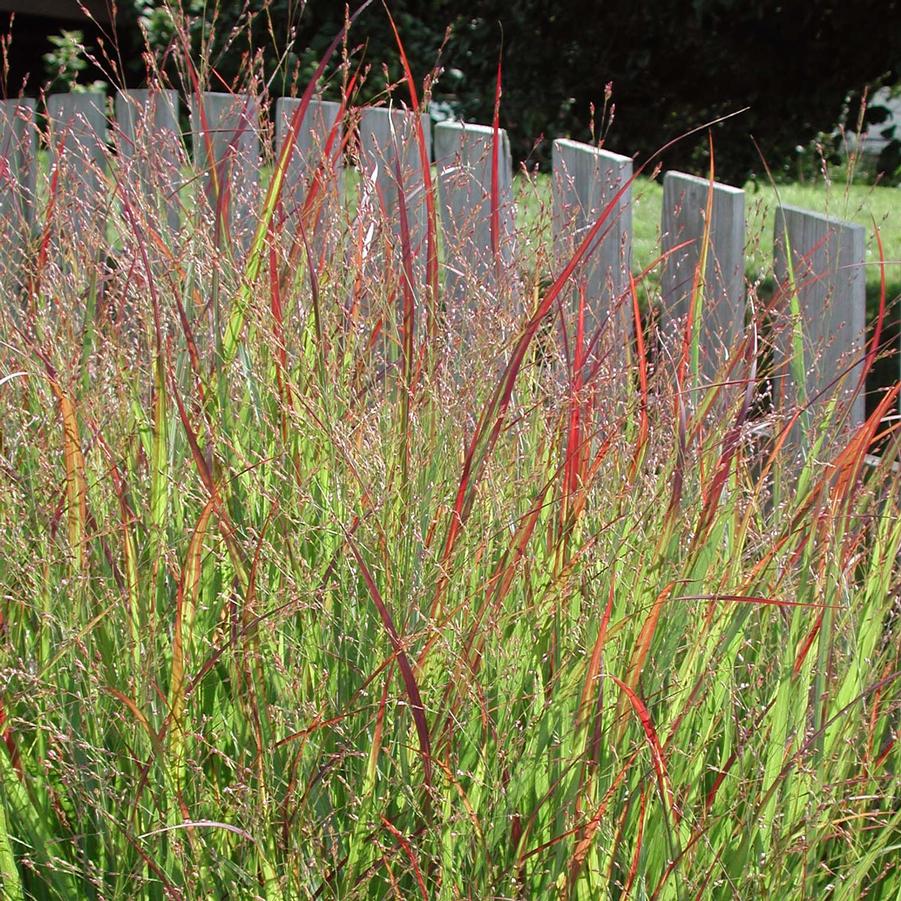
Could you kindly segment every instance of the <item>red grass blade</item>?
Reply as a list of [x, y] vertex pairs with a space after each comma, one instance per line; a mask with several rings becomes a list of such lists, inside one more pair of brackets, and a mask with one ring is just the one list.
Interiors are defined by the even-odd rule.
[[431, 745], [424, 707], [414, 674], [401, 640], [389, 611], [382, 598], [371, 573], [351, 536], [346, 533], [346, 539], [363, 577], [371, 598], [378, 612], [393, 647], [410, 705], [411, 712], [420, 742], [420, 749], [423, 760], [424, 781], [427, 789], [431, 788], [432, 780]]
[[640, 721], [646, 737], [651, 752], [652, 762], [657, 777], [661, 800], [671, 813], [678, 817], [673, 791], [668, 778], [664, 753], [649, 712], [645, 704], [632, 688], [613, 674], [609, 676], [623, 691]]
[[[411, 107], [415, 117], [415, 131], [420, 159], [420, 166], [422, 174], [427, 216], [427, 282], [431, 288], [431, 307], [437, 303], [439, 292], [437, 225], [437, 219], [429, 156], [421, 120], [421, 110], [416, 87], [405, 49], [394, 20], [386, 5], [385, 9], [397, 44], [411, 101]], [[435, 325], [435, 318], [433, 313], [428, 331], [430, 339]]]
[[381, 815], [380, 819], [385, 827], [399, 843], [411, 865], [422, 898], [426, 901], [428, 901], [428, 895], [425, 883], [415, 854], [409, 841], [390, 821], [386, 816]]

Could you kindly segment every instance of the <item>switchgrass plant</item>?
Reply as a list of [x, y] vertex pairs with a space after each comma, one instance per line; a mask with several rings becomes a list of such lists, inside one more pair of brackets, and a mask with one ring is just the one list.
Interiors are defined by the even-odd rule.
[[[774, 308], [791, 304], [791, 287], [753, 308], [747, 331], [715, 380], [705, 380], [691, 316], [675, 345], [662, 349], [640, 315], [622, 367], [608, 366], [606, 325], [588, 335], [579, 265], [614, 214], [611, 203], [570, 263], [555, 271], [525, 235], [514, 270], [491, 297], [474, 285], [461, 311], [444, 302], [433, 189], [427, 178], [428, 237], [420, 249], [366, 208], [342, 213], [320, 203], [335, 169], [321, 164], [298, 212], [279, 202], [292, 142], [277, 159], [248, 245], [231, 239], [225, 186], [207, 204], [200, 184], [173, 231], [159, 181], [110, 176], [106, 216], [119, 246], [101, 253], [101, 229], [74, 232], [61, 218], [67, 184], [51, 181], [33, 246], [7, 266], [3, 308], [0, 701], [0, 872], [4, 898], [781, 898], [894, 899], [901, 893], [898, 765], [900, 505], [895, 385], [861, 426], [847, 424], [848, 394], [808, 398], [804, 408], [772, 409], [761, 386], [781, 373], [758, 370]], [[643, 274], [613, 304], [639, 312], [649, 280]], [[865, 365], [883, 353], [877, 326]], [[335, 133], [326, 159], [345, 151]], [[410, 75], [404, 100], [419, 106]]]

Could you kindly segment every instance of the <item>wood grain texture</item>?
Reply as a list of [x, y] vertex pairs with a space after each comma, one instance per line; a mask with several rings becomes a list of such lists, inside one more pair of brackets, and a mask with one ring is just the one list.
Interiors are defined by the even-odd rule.
[[498, 233], [496, 243], [492, 236], [492, 187], [494, 127], [441, 121], [435, 128], [435, 151], [445, 252], [445, 286], [449, 299], [455, 303], [474, 292], [485, 292], [496, 297], [503, 289], [513, 260], [514, 224], [511, 151], [506, 131], [499, 129], [497, 170], [498, 176]]
[[106, 97], [100, 93], [87, 92], [49, 95], [47, 102], [51, 163], [59, 172], [58, 213], [67, 227], [78, 231], [101, 227], [106, 201], [107, 136]]
[[633, 338], [634, 328], [629, 280], [632, 249], [632, 194], [630, 186], [616, 202], [615, 197], [633, 175], [632, 159], [590, 145], [566, 139], [558, 139], [552, 145], [553, 187], [553, 238], [558, 272], [573, 255], [603, 212], [612, 204], [582, 266], [576, 273], [570, 298], [575, 310], [580, 292], [584, 292], [586, 309], [585, 332], [589, 340], [596, 335], [592, 356], [608, 357], [618, 371], [626, 365], [627, 349]]
[[124, 181], [138, 192], [140, 200], [151, 204], [164, 214], [163, 219], [173, 231], [178, 229], [181, 218], [178, 194], [183, 182], [182, 168], [187, 164], [179, 123], [179, 106], [178, 93], [174, 90], [148, 89], [133, 89], [118, 93], [115, 100], [116, 130], [116, 142], [120, 172], [125, 176]]
[[222, 200], [220, 193], [227, 190], [228, 223], [231, 234], [238, 247], [248, 248], [256, 228], [260, 199], [260, 167], [261, 151], [259, 121], [260, 117], [259, 101], [251, 95], [203, 92], [200, 103], [195, 95], [191, 99], [192, 140], [195, 166], [202, 175], [205, 197], [213, 211]]
[[[664, 262], [661, 281], [662, 304], [661, 331], [664, 340], [679, 341], [688, 315], [706, 229], [708, 234], [708, 246], [705, 270], [701, 277], [696, 302], [701, 317], [700, 374], [712, 380], [735, 349], [744, 331], [745, 317], [744, 251], [745, 247], [745, 198], [743, 190], [679, 172], [667, 172], [664, 177], [663, 201], [661, 219], [661, 251], [668, 255]], [[712, 190], [710, 225], [705, 221], [709, 195]]]
[[[865, 258], [865, 227], [788, 206], [776, 210], [774, 246], [776, 280], [782, 297], [774, 315], [774, 399], [777, 408], [789, 415], [805, 397], [815, 406], [825, 403], [838, 392], [843, 399], [850, 399], [859, 382], [864, 358], [866, 317]], [[789, 261], [799, 304], [803, 338], [806, 385], [800, 392], [792, 377], [790, 362], [792, 350], [791, 286]], [[864, 420], [865, 398], [861, 391], [851, 402], [850, 425], [857, 425]]]

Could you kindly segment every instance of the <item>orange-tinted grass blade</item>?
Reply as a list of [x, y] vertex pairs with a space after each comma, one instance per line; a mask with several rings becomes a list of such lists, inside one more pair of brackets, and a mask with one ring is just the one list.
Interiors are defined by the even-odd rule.
[[891, 737], [878, 757], [874, 760], [872, 768], [873, 772], [880, 770], [897, 742], [895, 736]]
[[[276, 243], [271, 241], [269, 251], [270, 307], [273, 323], [273, 334], [276, 344], [274, 359], [276, 386], [280, 400], [279, 414], [282, 444], [287, 447], [289, 435], [288, 415], [294, 408], [288, 380], [288, 365], [281, 297], [281, 281], [277, 262]], [[294, 466], [295, 478], [299, 477], [298, 467]]]
[[[531, 537], [545, 504], [545, 499], [552, 482], [548, 480], [542, 488], [528, 513], [520, 519], [508, 549], [499, 561], [487, 583], [486, 596], [472, 622], [463, 645], [463, 664], [449, 677], [444, 698], [447, 714], [444, 730], [446, 735], [452, 726], [455, 700], [463, 686], [463, 678], [477, 677], [480, 670], [486, 638], [481, 626], [488, 612], [499, 608], [507, 594], [520, 562], [525, 554]], [[417, 662], [418, 667], [422, 668], [431, 645], [430, 641], [423, 647]]]
[[391, 822], [384, 814], [380, 816], [381, 821], [385, 827], [397, 841], [403, 850], [405, 855], [411, 864], [419, 891], [424, 901], [428, 901], [428, 894], [424, 880], [415, 854], [409, 841]]
[[155, 754], [160, 758], [163, 753], [163, 749], [159, 735], [152, 726], [149, 720], [142, 710], [138, 707], [135, 701], [119, 690], [111, 686], [107, 686], [105, 690], [112, 696], [124, 704], [147, 735]]
[[11, 765], [13, 766], [19, 777], [24, 777], [21, 759], [13, 732], [11, 726], [6, 725], [7, 717], [2, 699], [0, 701], [0, 737], [7, 749]]
[[371, 792], [374, 788], [378, 770], [378, 762], [382, 750], [385, 714], [387, 706], [389, 689], [393, 673], [393, 665], [388, 668], [383, 685], [376, 717], [375, 726], [367, 764], [366, 781], [366, 789]]
[[611, 783], [590, 820], [575, 827], [520, 856], [520, 865], [529, 857], [556, 844], [570, 835], [581, 833], [571, 857], [568, 876], [569, 897], [571, 897], [586, 857], [609, 804], [636, 760], [639, 752], [635, 750]]
[[[879, 722], [880, 716], [883, 712], [883, 696], [881, 691], [877, 691], [874, 696], [871, 706], [868, 727], [868, 734], [866, 758], [868, 763], [872, 760], [875, 744], [877, 727]], [[0, 721], [1, 726], [3, 721]]]
[[[614, 569], [610, 575], [610, 585], [607, 601], [592, 652], [583, 687], [577, 714], [577, 726], [584, 722], [592, 705], [592, 696], [595, 690], [595, 684], [599, 679], [603, 649], [605, 645], [607, 634], [607, 629], [612, 612], [616, 581]], [[598, 693], [601, 686], [598, 684]]]
[[631, 863], [625, 886], [623, 892], [623, 899], [628, 898], [632, 887], [637, 876], [643, 841], [647, 796], [647, 789], [643, 785], [640, 795], [640, 802], [638, 818], [638, 830], [635, 839], [635, 845]]
[[[894, 406], [898, 395], [901, 391], [901, 381], [886, 391], [874, 411], [856, 430], [838, 456], [833, 466], [839, 475], [835, 480], [834, 501], [844, 497], [852, 498], [859, 474], [865, 463], [866, 456], [872, 447], [877, 430], [886, 416]], [[891, 432], [895, 427], [890, 428], [885, 432]]]
[[448, 766], [439, 758], [435, 758], [434, 762], [442, 772], [449, 783], [455, 790], [459, 796], [477, 836], [482, 843], [482, 852], [485, 856], [486, 861], [489, 860], [489, 850], [484, 842], [484, 832], [477, 814], [465, 790]]
[[78, 422], [73, 401], [62, 389], [56, 379], [51, 377], [50, 384], [58, 403], [63, 429], [64, 465], [66, 476], [67, 530], [69, 546], [73, 556], [74, 568], [79, 571], [84, 567], [86, 558], [87, 486], [85, 471], [85, 462], [79, 438]]
[[[518, 565], [524, 556], [540, 515], [545, 506], [545, 498], [553, 482], [553, 478], [543, 485], [528, 512], [519, 520], [508, 549], [503, 555], [486, 583], [486, 596], [480, 608], [474, 617], [463, 645], [469, 669], [474, 674], [478, 673], [481, 661], [481, 654], [485, 639], [480, 627], [488, 611], [492, 609], [496, 610], [507, 594], [516, 572]], [[417, 663], [421, 667], [424, 663], [425, 657], [430, 642], [423, 650]]]
[[[657, 596], [642, 627], [633, 649], [626, 677], [626, 684], [629, 690], [625, 695], [630, 702], [637, 691], [638, 685], [650, 648], [664, 604], [671, 594], [676, 583], [670, 581]], [[618, 735], [622, 736], [625, 726], [624, 713], [626, 708], [621, 700], [617, 710], [618, 728]]]
[[[719, 770], [712, 786], [705, 796], [704, 809], [705, 814], [709, 813], [719, 789], [722, 783], [728, 775], [732, 767], [744, 749], [744, 746], [738, 746], [730, 755], [726, 762]], [[774, 695], [767, 704], [756, 719], [755, 728], [759, 727], [775, 704], [776, 696]]]
[[745, 343], [745, 353], [749, 368], [743, 399], [734, 423], [723, 439], [722, 450], [716, 471], [710, 484], [704, 488], [704, 502], [695, 532], [693, 543], [697, 544], [700, 538], [713, 524], [714, 516], [731, 470], [731, 464], [739, 448], [742, 428], [751, 408], [756, 380], [757, 337], [756, 326], [752, 324], [752, 334]]
[[178, 389], [170, 363], [169, 379], [171, 393], [175, 400], [178, 411], [188, 442], [194, 462], [201, 480], [209, 495], [209, 502], [213, 504], [219, 525], [220, 532], [226, 545], [235, 574], [242, 588], [246, 593], [248, 582], [248, 577], [241, 550], [237, 542], [232, 524], [206, 459], [199, 445], [196, 432], [193, 428]]
[[316, 716], [309, 726], [291, 733], [275, 742], [274, 747], [279, 748], [298, 740], [305, 740], [312, 734], [322, 729], [329, 728], [342, 722], [349, 717], [357, 715], [365, 711], [361, 709], [355, 709], [334, 716], [329, 718], [324, 718], [320, 715]]
[[636, 285], [633, 275], [629, 273], [629, 283], [632, 302], [633, 319], [636, 337], [640, 398], [640, 414], [639, 433], [637, 437], [631, 465], [629, 478], [634, 482], [643, 458], [649, 435], [648, 400], [648, 380], [647, 357], [644, 338], [644, 330], [642, 325]]
[[639, 696], [626, 682], [611, 674], [610, 678], [620, 687], [628, 699], [642, 726], [651, 752], [652, 762], [657, 777], [661, 800], [664, 805], [678, 820], [678, 811], [675, 805], [673, 790], [668, 778], [664, 753], [647, 707]]
[[797, 677], [800, 673], [807, 656], [821, 628], [823, 621], [823, 614], [821, 613], [816, 619], [814, 625], [802, 642], [798, 650], [792, 669], [792, 676]]
[[133, 532], [133, 528], [136, 518], [128, 500], [127, 487], [109, 446], [100, 431], [92, 423], [97, 440], [107, 459], [115, 493], [119, 507], [125, 575], [124, 579], [130, 624], [136, 675], [141, 672], [142, 646], [143, 631], [149, 626], [152, 635], [152, 625], [143, 622], [140, 609], [138, 563], [138, 554]]
[[392, 618], [382, 598], [371, 573], [351, 536], [346, 533], [346, 540], [353, 554], [373, 602], [378, 612], [395, 654], [410, 705], [411, 712], [420, 742], [420, 749], [423, 762], [424, 781], [427, 789], [431, 789], [432, 779], [431, 746], [424, 708], [416, 680], [401, 639], [396, 629]]
[[210, 498], [201, 512], [190, 541], [183, 566], [176, 598], [175, 622], [173, 627], [172, 654], [168, 700], [169, 711], [164, 728], [173, 727], [169, 732], [169, 746], [173, 767], [173, 781], [180, 793], [184, 771], [185, 731], [183, 720], [185, 697], [186, 646], [192, 643], [195, 612], [200, 583], [203, 545], [214, 508], [214, 500]]

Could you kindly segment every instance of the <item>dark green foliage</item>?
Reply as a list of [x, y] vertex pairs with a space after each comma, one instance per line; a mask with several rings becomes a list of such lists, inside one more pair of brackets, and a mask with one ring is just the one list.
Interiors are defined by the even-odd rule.
[[[551, 138], [562, 135], [588, 140], [592, 134], [592, 103], [600, 120], [607, 85], [612, 81], [615, 110], [607, 144], [616, 151], [645, 155], [693, 127], [749, 106], [748, 111], [716, 128], [719, 174], [738, 183], [761, 166], [752, 135], [774, 170], [793, 176], [796, 150], [838, 121], [849, 99], [867, 84], [896, 78], [901, 57], [901, 5], [895, 0], [800, 2], [713, 0], [638, 2], [626, 0], [394, 0], [389, 4], [419, 79], [438, 65], [443, 67], [432, 96], [468, 119], [491, 122], [497, 59], [502, 50], [505, 81], [500, 123], [510, 130], [515, 155], [521, 160], [547, 161]], [[218, 11], [212, 64], [227, 81], [240, 75], [258, 50], [272, 72], [287, 48], [289, 28], [296, 28], [295, 46], [272, 89], [277, 93], [291, 90], [289, 71], [303, 84], [319, 55], [343, 23], [344, 7], [338, 0], [276, 0], [254, 14], [237, 5]], [[354, 27], [349, 48], [370, 67], [360, 98], [375, 98], [402, 75], [384, 5], [374, 2]], [[684, 142], [667, 154], [665, 165], [696, 170], [706, 168], [704, 137]], [[145, 21], [162, 44], [168, 38], [165, 23], [141, 3]], [[453, 32], [438, 59], [448, 26]], [[199, 43], [201, 28], [197, 21], [192, 32]], [[241, 28], [240, 39], [231, 39], [234, 26]], [[604, 130], [598, 121], [595, 137]]]

